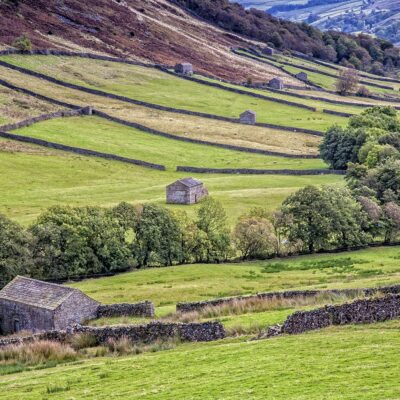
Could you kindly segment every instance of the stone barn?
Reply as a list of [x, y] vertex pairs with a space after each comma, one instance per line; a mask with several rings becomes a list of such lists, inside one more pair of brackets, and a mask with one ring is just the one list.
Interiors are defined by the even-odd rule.
[[298, 73], [294, 76], [298, 79], [302, 81], [308, 81], [308, 77], [307, 73], [306, 73], [302, 71]]
[[284, 89], [283, 79], [276, 77], [272, 79], [267, 83], [267, 86], [271, 88], [280, 90]]
[[262, 51], [263, 53], [264, 54], [270, 56], [274, 55], [275, 52], [273, 48], [269, 47], [265, 47], [265, 49], [264, 47]]
[[193, 68], [192, 64], [188, 63], [177, 63], [175, 67], [175, 71], [177, 74], [188, 75], [192, 75], [193, 73]]
[[204, 186], [202, 182], [196, 179], [192, 178], [184, 178], [173, 183], [167, 186], [166, 193], [167, 203], [172, 204], [194, 204], [196, 203], [208, 195], [208, 190]]
[[256, 123], [256, 112], [255, 112], [251, 110], [247, 110], [240, 115], [240, 122], [244, 124], [248, 124], [253, 125]]
[[24, 277], [18, 276], [0, 291], [0, 334], [4, 335], [18, 332], [23, 330], [35, 332], [54, 330], [63, 330], [75, 324], [80, 324], [86, 320], [97, 318], [97, 312], [99, 303], [87, 296], [77, 289]]

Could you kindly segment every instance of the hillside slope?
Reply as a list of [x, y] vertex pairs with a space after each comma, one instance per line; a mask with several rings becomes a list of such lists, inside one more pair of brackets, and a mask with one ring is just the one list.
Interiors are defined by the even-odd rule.
[[[55, 1], [57, 0], [19, 0], [17, 6], [13, 0], [0, 0], [0, 49], [9, 47], [21, 33], [25, 33], [30, 37], [35, 48], [56, 48], [103, 53], [119, 56], [126, 56], [160, 63], [171, 64], [184, 60], [192, 62], [197, 70], [235, 80], [245, 80], [247, 76], [263, 79], [267, 79], [277, 75], [286, 75], [272, 67], [259, 65], [256, 69], [253, 63], [236, 56], [229, 51], [231, 46], [249, 45], [247, 41], [199, 20], [166, 0], [126, 0], [122, 1], [90, 0], [83, 2], [76, 0]], [[291, 77], [285, 76], [290, 81], [295, 82]]]
[[325, 30], [331, 29], [351, 33], [355, 33], [362, 32], [374, 35], [400, 45], [400, 2], [392, 0], [370, 0], [366, 1], [350, 0], [310, 0], [307, 2], [271, 0], [264, 1], [256, 0], [239, 0], [238, 2], [247, 8], [253, 7], [265, 10], [275, 16], [297, 22], [307, 22], [316, 27]]

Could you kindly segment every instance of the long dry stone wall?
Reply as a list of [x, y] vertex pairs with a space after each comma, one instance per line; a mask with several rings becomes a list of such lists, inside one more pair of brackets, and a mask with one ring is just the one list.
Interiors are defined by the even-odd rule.
[[69, 146], [53, 142], [51, 142], [31, 137], [19, 135], [14, 134], [0, 131], [0, 137], [7, 139], [14, 140], [22, 142], [41, 146], [53, 149], [65, 151], [85, 156], [90, 156], [123, 162], [140, 166], [148, 168], [160, 170], [162, 171], [167, 170], [165, 166], [144, 161], [124, 157], [113, 154], [105, 153], [92, 150]]
[[0, 79], [0, 85], [1, 85], [15, 91], [28, 95], [47, 102], [67, 108], [76, 109], [82, 108], [79, 106], [64, 102], [39, 94], [30, 90], [16, 86], [6, 81]]
[[122, 338], [126, 338], [133, 342], [140, 343], [149, 343], [160, 340], [166, 340], [174, 338], [178, 338], [184, 341], [195, 342], [207, 342], [222, 339], [226, 337], [226, 333], [223, 326], [220, 322], [193, 323], [184, 324], [180, 323], [173, 323], [153, 322], [143, 325], [112, 326], [104, 327], [78, 326], [69, 328], [67, 331], [51, 331], [23, 337], [13, 337], [0, 339], [0, 348], [11, 345], [18, 345], [41, 340], [49, 340], [63, 342], [69, 341], [75, 334], [89, 334], [94, 336], [98, 344], [104, 344], [111, 340], [117, 340]]
[[5, 131], [5, 132], [14, 130], [29, 126], [34, 124], [40, 122], [53, 119], [65, 117], [70, 117], [84, 115], [91, 115], [92, 111], [91, 107], [84, 107], [84, 108], [69, 110], [61, 110], [53, 113], [45, 114], [18, 122], [0, 126], [0, 131]]
[[[318, 69], [305, 66], [300, 66], [296, 64], [286, 61], [279, 60], [278, 62], [282, 64], [296, 68], [326, 76], [334, 78], [337, 78], [337, 75], [329, 73], [325, 71], [318, 70]], [[393, 90], [394, 90], [394, 88], [390, 86], [373, 83], [366, 81], [360, 80], [360, 83], [371, 86], [384, 89]], [[274, 61], [273, 60], [273, 59], [262, 55], [259, 55], [261, 58]]]
[[334, 306], [330, 305], [314, 310], [297, 312], [289, 316], [281, 328], [281, 333], [292, 334], [302, 333], [307, 331], [319, 329], [334, 325], [358, 324], [363, 323], [374, 323], [394, 319], [400, 317], [400, 295], [389, 295], [382, 298], [358, 300], [352, 303]]
[[125, 303], [105, 305], [100, 305], [97, 310], [97, 318], [108, 317], [132, 316], [145, 317], [154, 317], [155, 313], [155, 309], [154, 304], [150, 301], [146, 301], [138, 303]]
[[261, 154], [266, 155], [279, 156], [289, 158], [295, 158], [316, 159], [320, 157], [317, 155], [313, 155], [295, 154], [271, 151], [240, 146], [231, 145], [203, 140], [184, 137], [179, 136], [153, 129], [143, 125], [118, 118], [105, 113], [94, 109], [93, 114], [106, 119], [110, 121], [114, 122], [137, 129], [141, 130], [148, 133], [163, 137], [185, 142], [216, 147], [243, 152]]
[[176, 306], [176, 311], [184, 313], [186, 312], [199, 311], [209, 307], [217, 307], [217, 306], [233, 304], [237, 302], [249, 300], [261, 300], [284, 299], [312, 298], [321, 295], [340, 295], [355, 296], [360, 295], [371, 296], [377, 293], [390, 294], [400, 294], [400, 285], [395, 285], [386, 287], [355, 289], [321, 290], [306, 290], [298, 291], [300, 290], [280, 292], [271, 292], [259, 293], [255, 295], [240, 296], [216, 299], [205, 301], [185, 303], [178, 303]]
[[[165, 106], [133, 99], [128, 97], [118, 95], [106, 92], [96, 89], [88, 88], [83, 86], [65, 82], [47, 75], [30, 70], [25, 68], [19, 67], [3, 61], [0, 61], [0, 66], [2, 66], [41, 79], [54, 83], [58, 85], [72, 89], [81, 91], [95, 95], [114, 99], [128, 103], [168, 112], [179, 113], [177, 114], [197, 116], [210, 119], [230, 122], [235, 123], [240, 123], [239, 119], [221, 116], [212, 114], [193, 111]], [[297, 132], [309, 134], [317, 136], [323, 136], [322, 132], [309, 129], [290, 127], [272, 124], [262, 123], [257, 123], [256, 126], [278, 129], [291, 132]]]
[[[228, 174], [234, 175], [237, 174], [264, 175], [290, 175], [297, 176], [320, 175], [345, 175], [346, 171], [341, 170], [321, 169], [306, 169], [302, 170], [288, 169], [258, 169], [240, 168], [236, 169], [232, 168], [209, 168], [186, 166], [178, 166], [176, 170], [180, 172], [201, 173]], [[312, 157], [302, 157], [305, 158], [314, 158]]]
[[29, 51], [23, 51], [15, 49], [9, 49], [7, 50], [0, 51], [0, 56], [9, 55], [40, 55], [47, 56], [52, 55], [57, 56], [72, 57], [87, 58], [96, 60], [113, 62], [139, 66], [151, 68], [156, 68], [160, 67], [165, 68], [170, 68], [169, 66], [161, 64], [149, 63], [145, 63], [124, 58], [114, 57], [96, 54], [83, 52], [74, 52], [62, 50], [50, 49], [37, 49]]

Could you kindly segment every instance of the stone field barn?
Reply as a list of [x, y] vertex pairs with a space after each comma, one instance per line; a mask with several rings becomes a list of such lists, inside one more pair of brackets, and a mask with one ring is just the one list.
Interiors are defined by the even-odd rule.
[[208, 195], [208, 190], [204, 186], [202, 182], [196, 179], [192, 178], [184, 178], [173, 183], [167, 186], [166, 191], [167, 203], [172, 204], [194, 204], [203, 198]]
[[86, 320], [96, 318], [99, 303], [87, 296], [79, 290], [56, 284], [43, 282], [33, 279], [18, 276], [3, 288], [0, 292], [0, 334], [11, 334], [22, 330], [36, 332], [51, 330], [63, 330], [72, 325], [81, 323]]

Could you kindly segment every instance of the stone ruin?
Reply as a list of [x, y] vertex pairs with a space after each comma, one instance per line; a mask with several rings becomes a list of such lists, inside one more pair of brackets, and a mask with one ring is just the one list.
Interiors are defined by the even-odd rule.
[[266, 55], [271, 56], [275, 54], [275, 50], [271, 47], [267, 47], [269, 46], [266, 47], [262, 49], [262, 53]]
[[190, 76], [193, 75], [193, 65], [190, 63], [185, 62], [183, 63], [179, 63], [175, 65], [175, 72], [178, 74]]
[[240, 115], [240, 123], [252, 125], [256, 124], [256, 112], [255, 112], [251, 110], [247, 110]]
[[307, 73], [306, 73], [302, 71], [298, 73], [294, 76], [298, 79], [304, 82], [307, 82], [308, 81], [308, 77]]
[[272, 79], [267, 83], [267, 86], [273, 89], [282, 90], [284, 89], [284, 84], [282, 79], [278, 77], [276, 77]]

